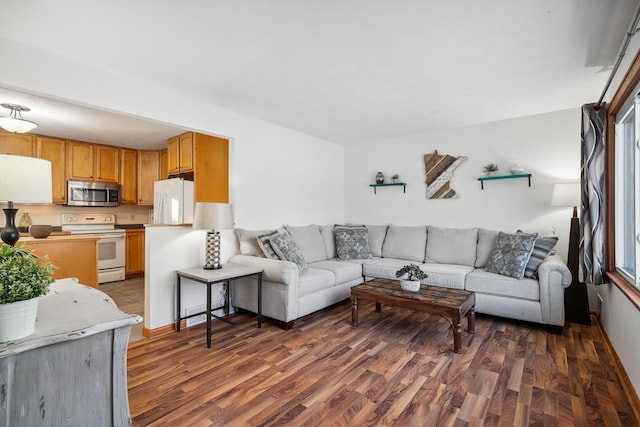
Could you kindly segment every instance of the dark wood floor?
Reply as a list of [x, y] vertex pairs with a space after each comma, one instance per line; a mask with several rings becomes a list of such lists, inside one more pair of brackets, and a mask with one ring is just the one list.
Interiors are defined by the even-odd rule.
[[372, 303], [361, 304], [360, 325], [354, 328], [350, 323], [350, 304], [345, 302], [297, 321], [294, 329], [286, 331], [269, 322], [257, 329], [254, 323], [238, 326], [214, 336], [211, 349], [206, 348], [203, 327], [196, 327], [155, 340], [146, 340], [130, 344], [128, 356], [128, 379], [130, 407], [134, 425], [197, 426], [330, 426], [390, 425], [407, 426], [638, 426], [630, 402], [617, 377], [597, 327], [567, 324], [562, 335], [552, 335], [539, 326], [478, 315], [475, 335], [464, 333], [462, 354], [452, 353], [452, 333], [445, 318], [407, 310], [383, 307], [382, 313], [376, 313]]

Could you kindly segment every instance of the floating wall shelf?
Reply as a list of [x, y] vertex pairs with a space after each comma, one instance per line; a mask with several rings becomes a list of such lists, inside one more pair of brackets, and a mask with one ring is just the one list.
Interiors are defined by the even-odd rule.
[[478, 178], [478, 179], [481, 183], [481, 189], [484, 189], [484, 181], [497, 180], [506, 179], [523, 178], [527, 178], [528, 180], [528, 185], [530, 188], [531, 184], [531, 178], [532, 174], [528, 173], [530, 174], [514, 174], [498, 176], [490, 176]]
[[374, 194], [378, 194], [376, 192], [377, 187], [383, 187], [402, 186], [403, 188], [403, 193], [406, 193], [406, 187], [407, 183], [401, 182], [397, 183], [392, 183], [374, 184], [370, 184], [370, 187], [373, 187], [374, 191]]

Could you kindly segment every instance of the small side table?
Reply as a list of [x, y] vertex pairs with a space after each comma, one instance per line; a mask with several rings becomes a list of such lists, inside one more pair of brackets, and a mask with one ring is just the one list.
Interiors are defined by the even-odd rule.
[[[200, 267], [180, 270], [176, 272], [177, 279], [176, 284], [177, 301], [176, 330], [179, 332], [181, 328], [180, 324], [182, 320], [201, 315], [206, 313], [207, 333], [207, 347], [211, 348], [211, 321], [213, 317], [226, 322], [231, 326], [246, 322], [234, 322], [229, 319], [229, 305], [230, 284], [232, 280], [255, 275], [258, 280], [258, 311], [257, 316], [258, 328], [261, 328], [262, 320], [262, 269], [238, 264], [226, 263], [221, 269], [211, 270], [206, 270]], [[181, 278], [187, 278], [206, 285], [207, 293], [206, 311], [189, 315], [181, 318]], [[224, 305], [220, 307], [211, 307], [211, 286], [217, 283], [224, 283], [226, 288]], [[218, 316], [213, 314], [214, 311], [222, 308], [225, 310], [225, 316]]]

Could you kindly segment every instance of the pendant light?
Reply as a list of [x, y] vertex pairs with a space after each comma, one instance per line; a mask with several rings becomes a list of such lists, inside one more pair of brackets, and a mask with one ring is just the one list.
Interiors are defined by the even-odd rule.
[[20, 105], [4, 103], [0, 105], [1, 106], [11, 110], [10, 114], [7, 116], [0, 117], [0, 127], [10, 132], [19, 133], [26, 133], [37, 127], [36, 123], [26, 120], [22, 116], [22, 112], [27, 112], [31, 109]]

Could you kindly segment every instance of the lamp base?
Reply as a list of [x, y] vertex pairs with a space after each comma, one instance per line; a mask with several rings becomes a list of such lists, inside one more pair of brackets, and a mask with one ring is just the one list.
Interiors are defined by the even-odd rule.
[[576, 208], [574, 208], [573, 215], [571, 219], [568, 251], [567, 264], [572, 276], [572, 283], [564, 292], [565, 318], [566, 322], [576, 323], [584, 325], [591, 325], [587, 287], [585, 283], [581, 283], [578, 276], [579, 272], [579, 250], [580, 226]]
[[219, 269], [223, 267], [220, 262], [220, 233], [214, 230], [212, 230], [207, 232], [205, 244], [205, 263], [202, 269], [209, 270]]
[[18, 210], [12, 207], [12, 203], [10, 201], [10, 207], [3, 209], [6, 218], [5, 225], [0, 234], [0, 238], [4, 242], [10, 246], [14, 246], [17, 241], [19, 240], [20, 236], [19, 230], [15, 225], [15, 217]]

